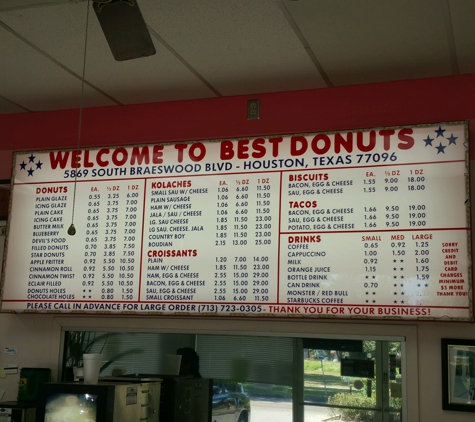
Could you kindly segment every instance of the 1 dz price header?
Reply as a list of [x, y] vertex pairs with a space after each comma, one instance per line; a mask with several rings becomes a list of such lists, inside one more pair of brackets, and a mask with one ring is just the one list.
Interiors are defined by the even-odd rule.
[[[464, 122], [328, 133], [121, 147], [15, 153], [13, 165], [14, 175], [4, 265], [2, 310], [45, 312], [93, 312], [198, 315], [280, 316], [454, 320], [472, 321], [472, 284], [470, 279], [468, 157], [467, 126]], [[76, 226], [76, 236], [66, 234], [71, 222]]]

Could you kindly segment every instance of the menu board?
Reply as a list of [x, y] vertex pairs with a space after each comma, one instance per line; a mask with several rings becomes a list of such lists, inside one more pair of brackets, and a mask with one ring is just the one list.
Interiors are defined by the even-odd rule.
[[[14, 154], [12, 192], [3, 281], [2, 310], [50, 312], [93, 312], [210, 315], [472, 320], [472, 302], [469, 248], [468, 144], [466, 123], [443, 123], [432, 125], [259, 138], [20, 153]], [[67, 234], [72, 221], [77, 234]]]

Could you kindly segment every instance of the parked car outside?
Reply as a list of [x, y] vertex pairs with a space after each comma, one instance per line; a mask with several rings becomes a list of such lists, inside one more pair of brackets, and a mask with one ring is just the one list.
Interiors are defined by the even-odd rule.
[[325, 358], [325, 354], [323, 350], [321, 350], [317, 349], [316, 351], [315, 349], [316, 355], [316, 359], [319, 360], [324, 360]]
[[244, 386], [240, 383], [222, 380], [214, 380], [213, 385], [212, 412], [212, 422], [250, 422], [250, 398], [248, 393], [244, 390]]

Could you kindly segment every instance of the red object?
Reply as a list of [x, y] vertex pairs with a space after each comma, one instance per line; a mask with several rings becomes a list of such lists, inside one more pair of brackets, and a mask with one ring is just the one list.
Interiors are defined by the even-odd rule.
[[[470, 120], [475, 120], [475, 75], [466, 75], [321, 89], [209, 99], [84, 109], [80, 147], [142, 144], [196, 140], [240, 138], [327, 131]], [[5, 166], [11, 158], [12, 151], [76, 148], [79, 116], [79, 110], [64, 110], [59, 111], [0, 115], [0, 125], [2, 136], [0, 148], [0, 178], [10, 178], [10, 166]], [[260, 99], [261, 119], [247, 121], [247, 101], [252, 98]]]

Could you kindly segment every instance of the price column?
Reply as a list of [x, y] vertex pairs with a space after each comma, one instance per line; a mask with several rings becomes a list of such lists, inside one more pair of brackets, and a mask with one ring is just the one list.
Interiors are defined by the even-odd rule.
[[234, 210], [234, 223], [232, 229], [232, 246], [235, 251], [232, 255], [232, 291], [231, 302], [245, 302], [249, 301], [250, 291], [250, 285], [249, 281], [250, 277], [247, 248], [250, 241], [248, 235], [252, 233], [249, 229], [250, 217], [249, 197], [252, 186], [252, 180], [245, 175], [247, 177], [239, 177], [234, 180], [233, 188]]
[[[134, 285], [138, 282], [139, 272], [137, 260], [140, 255], [140, 241], [142, 221], [142, 214], [143, 188], [140, 181], [132, 184], [127, 181], [105, 181], [100, 183], [86, 182], [79, 184], [77, 189], [87, 192], [88, 201], [79, 205], [76, 214], [78, 235], [83, 236], [82, 270], [82, 300], [118, 301], [127, 300], [137, 300], [138, 288]], [[85, 226], [85, 232], [79, 229]]]
[[118, 257], [116, 248], [118, 243], [119, 219], [119, 206], [122, 202], [122, 197], [119, 184], [114, 183], [104, 186], [106, 193], [107, 199], [104, 218], [105, 220], [105, 227], [103, 233], [101, 245], [102, 247], [102, 263], [101, 286], [101, 291], [100, 300], [118, 300], [118, 291], [116, 283], [114, 282], [117, 276], [116, 271]]
[[[231, 285], [232, 263], [226, 252], [227, 248], [231, 242], [231, 233], [233, 222], [233, 218], [230, 214], [230, 205], [232, 201], [232, 191], [230, 187], [231, 182], [224, 178], [217, 180], [218, 184], [215, 191], [216, 195], [215, 210], [215, 233], [214, 246], [217, 251], [215, 257], [213, 276], [212, 299], [216, 301], [226, 302], [231, 300]], [[234, 225], [239, 224], [235, 220]]]
[[99, 273], [100, 264], [97, 247], [97, 242], [99, 231], [99, 214], [101, 203], [104, 201], [98, 188], [92, 186], [88, 195], [87, 207], [87, 215], [82, 223], [76, 226], [86, 228], [85, 233], [83, 256], [82, 289], [80, 298], [88, 300], [97, 297], [96, 289], [93, 288], [101, 281], [96, 278]]
[[402, 190], [400, 185], [402, 182], [401, 170], [397, 168], [389, 168], [384, 171], [383, 175], [384, 187], [384, 203], [379, 207], [383, 217], [379, 229], [398, 229], [401, 223], [400, 218], [401, 217], [400, 210], [400, 197]]
[[410, 254], [406, 254], [407, 248], [410, 248], [410, 244], [406, 241], [407, 235], [400, 232], [395, 232], [391, 234], [390, 244], [391, 258], [392, 256], [391, 265], [391, 270], [393, 286], [391, 301], [395, 304], [404, 304], [408, 301], [405, 289], [407, 276], [412, 272], [410, 268], [405, 268], [408, 266], [407, 257]]
[[388, 229], [396, 229], [400, 227], [400, 216], [401, 218], [400, 206], [396, 204], [391, 204], [393, 205], [386, 205], [385, 208], [385, 227]]
[[[280, 182], [280, 174], [273, 173], [268, 175], [255, 174], [237, 175], [233, 177], [217, 177], [215, 214], [216, 222], [216, 230], [214, 242], [215, 253], [214, 272], [213, 276], [214, 284], [213, 296], [215, 301], [243, 303], [248, 302], [256, 303], [267, 302], [274, 302], [277, 298], [277, 287], [275, 282], [277, 275], [278, 219], [280, 196], [279, 190]], [[254, 254], [248, 252], [255, 248]]]
[[365, 303], [372, 304], [381, 303], [381, 299], [378, 294], [380, 267], [378, 264], [380, 259], [381, 251], [380, 247], [381, 237], [380, 235], [374, 235], [364, 235], [361, 237], [363, 245], [363, 273], [364, 275], [363, 290], [365, 294]]
[[418, 203], [416, 204], [409, 204], [408, 209], [409, 227], [419, 228], [426, 227], [426, 217], [427, 219], [426, 205]]
[[118, 265], [118, 277], [117, 284], [120, 300], [137, 300], [138, 296], [138, 281], [141, 246], [141, 230], [143, 225], [142, 218], [142, 213], [144, 197], [144, 185], [142, 181], [135, 182], [126, 184], [122, 200], [123, 225], [118, 230]]
[[[253, 246], [261, 250], [271, 249], [273, 241], [275, 249], [276, 237], [273, 235], [278, 229], [278, 222], [271, 212], [271, 208], [276, 208], [280, 200], [275, 194], [272, 194], [271, 181], [271, 177], [257, 177], [257, 182], [255, 196], [255, 208], [256, 212], [254, 224], [254, 233], [255, 237]], [[272, 273], [270, 264], [271, 260], [268, 254], [259, 254], [253, 255], [252, 270], [252, 283], [251, 300], [254, 302], [267, 302], [275, 300], [269, 296], [272, 289], [268, 288], [275, 278], [271, 278]], [[277, 182], [275, 177], [273, 183]]]

